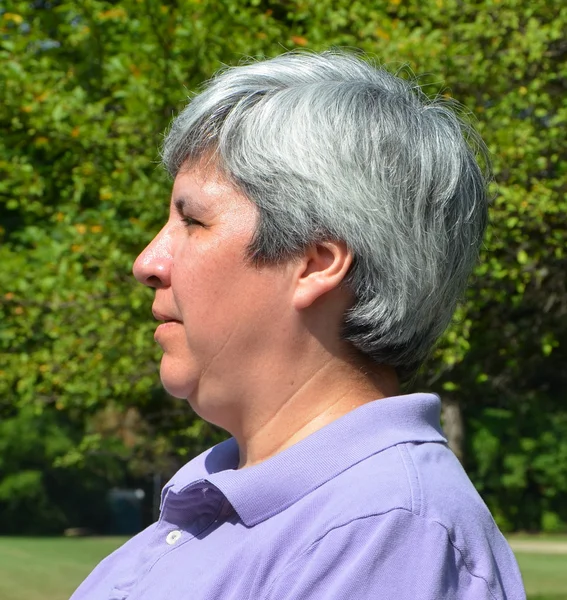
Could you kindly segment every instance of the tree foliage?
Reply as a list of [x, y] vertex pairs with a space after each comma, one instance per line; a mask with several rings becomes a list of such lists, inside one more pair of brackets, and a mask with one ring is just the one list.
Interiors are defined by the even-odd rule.
[[42, 506], [40, 530], [92, 522], [93, 515], [62, 502], [61, 490], [80, 481], [100, 494], [103, 486], [143, 480], [154, 472], [165, 474], [221, 436], [163, 393], [157, 376], [158, 352], [152, 340], [151, 294], [133, 281], [130, 271], [133, 258], [165, 219], [170, 184], [157, 162], [162, 133], [189, 93], [223, 64], [236, 64], [246, 57], [272, 56], [294, 47], [321, 50], [333, 46], [359, 47], [387, 65], [418, 73], [427, 93], [453, 96], [463, 103], [492, 151], [494, 166], [492, 225], [472, 286], [454, 321], [415, 384], [459, 400], [466, 422], [465, 466], [504, 528], [555, 529], [567, 520], [567, 373], [566, 209], [567, 153], [565, 144], [567, 68], [567, 8], [558, 0], [425, 0], [302, 0], [80, 0], [5, 0], [0, 9], [0, 218], [0, 509], [2, 530]]

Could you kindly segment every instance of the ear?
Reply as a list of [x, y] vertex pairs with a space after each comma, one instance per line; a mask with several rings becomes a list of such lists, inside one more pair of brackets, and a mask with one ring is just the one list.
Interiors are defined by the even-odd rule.
[[343, 241], [328, 241], [315, 244], [309, 247], [299, 262], [298, 278], [293, 298], [295, 309], [304, 309], [308, 307], [325, 294], [339, 287], [346, 275], [353, 261], [352, 253]]

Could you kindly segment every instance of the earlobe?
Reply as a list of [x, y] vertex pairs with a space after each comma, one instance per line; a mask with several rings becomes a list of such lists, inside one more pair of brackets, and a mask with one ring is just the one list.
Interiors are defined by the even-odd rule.
[[326, 241], [312, 245], [307, 249], [303, 258], [299, 263], [299, 268], [294, 297], [295, 308], [299, 310], [307, 308], [320, 298], [340, 286], [347, 274], [353, 261], [352, 253], [343, 241]]

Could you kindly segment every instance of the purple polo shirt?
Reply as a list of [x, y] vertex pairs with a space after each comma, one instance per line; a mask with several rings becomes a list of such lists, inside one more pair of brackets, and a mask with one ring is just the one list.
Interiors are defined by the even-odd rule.
[[448, 449], [439, 424], [440, 402], [435, 395], [415, 394], [371, 402], [356, 409], [275, 456], [255, 466], [237, 470], [238, 449], [233, 439], [222, 443], [187, 463], [163, 489], [160, 519], [100, 563], [71, 598], [75, 600], [282, 600], [370, 600], [524, 600], [525, 595], [517, 563], [508, 545], [453, 453]]

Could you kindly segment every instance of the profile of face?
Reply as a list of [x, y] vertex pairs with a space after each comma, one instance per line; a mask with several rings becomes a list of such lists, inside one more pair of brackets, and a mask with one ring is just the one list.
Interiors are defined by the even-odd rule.
[[156, 319], [164, 322], [157, 327], [155, 338], [163, 350], [160, 372], [162, 382], [167, 391], [175, 397], [186, 398], [199, 415], [212, 422], [218, 422], [217, 411], [227, 409], [228, 398], [236, 402], [257, 374], [271, 369], [269, 353], [265, 352], [268, 340], [276, 340], [286, 333], [289, 314], [293, 309], [291, 299], [293, 291], [289, 269], [285, 266], [256, 266], [246, 257], [246, 250], [254, 235], [258, 217], [258, 208], [212, 169], [180, 170], [174, 182], [168, 220], [161, 230], [135, 261], [133, 272], [138, 281], [156, 290], [152, 310]]

